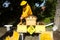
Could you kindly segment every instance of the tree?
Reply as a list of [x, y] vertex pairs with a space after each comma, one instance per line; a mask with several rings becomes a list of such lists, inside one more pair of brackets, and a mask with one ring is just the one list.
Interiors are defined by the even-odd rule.
[[[57, 1], [56, 3], [56, 1], [58, 0], [46, 0], [46, 5], [45, 3], [46, 8], [44, 12], [43, 10], [42, 12], [41, 7], [38, 7], [32, 6], [33, 8], [32, 7], [34, 15], [38, 17], [38, 21], [39, 21], [43, 20], [42, 21], [47, 19], [45, 18], [49, 18], [49, 19], [51, 23], [54, 19], [56, 8]], [[39, 0], [39, 2], [42, 2], [44, 0]], [[49, 21], [48, 20], [48, 22], [49, 22]]]

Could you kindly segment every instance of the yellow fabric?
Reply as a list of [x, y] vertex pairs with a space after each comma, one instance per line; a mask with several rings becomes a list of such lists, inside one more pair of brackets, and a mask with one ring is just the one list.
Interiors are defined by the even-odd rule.
[[23, 18], [25, 18], [31, 15], [32, 15], [32, 11], [29, 5], [27, 4], [25, 8], [23, 8], [22, 15]]
[[40, 34], [40, 40], [53, 40], [53, 37], [51, 36], [53, 36], [52, 33], [53, 32], [44, 32]]
[[11, 39], [12, 40], [19, 40], [19, 33], [15, 31], [14, 31], [12, 36]]
[[20, 5], [22, 6], [26, 4], [28, 2], [26, 1], [22, 1]]
[[8, 36], [4, 39], [6, 40], [10, 40], [10, 36]]

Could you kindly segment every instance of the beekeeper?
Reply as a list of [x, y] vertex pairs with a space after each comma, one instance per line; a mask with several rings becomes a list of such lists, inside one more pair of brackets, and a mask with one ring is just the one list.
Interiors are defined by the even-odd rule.
[[31, 15], [32, 15], [32, 11], [30, 5], [26, 2], [28, 1], [23, 1], [19, 4], [24, 7], [23, 8], [22, 14], [20, 18], [21, 20]]

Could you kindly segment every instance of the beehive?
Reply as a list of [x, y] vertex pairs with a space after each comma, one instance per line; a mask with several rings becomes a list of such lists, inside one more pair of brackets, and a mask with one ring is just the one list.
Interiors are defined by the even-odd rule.
[[37, 17], [33, 16], [30, 16], [26, 18], [26, 25], [36, 25], [36, 21]]

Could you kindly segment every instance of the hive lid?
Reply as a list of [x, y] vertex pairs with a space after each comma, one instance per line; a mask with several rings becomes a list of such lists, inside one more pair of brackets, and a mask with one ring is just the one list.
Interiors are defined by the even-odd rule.
[[30, 16], [24, 19], [37, 19], [37, 17], [33, 15]]

